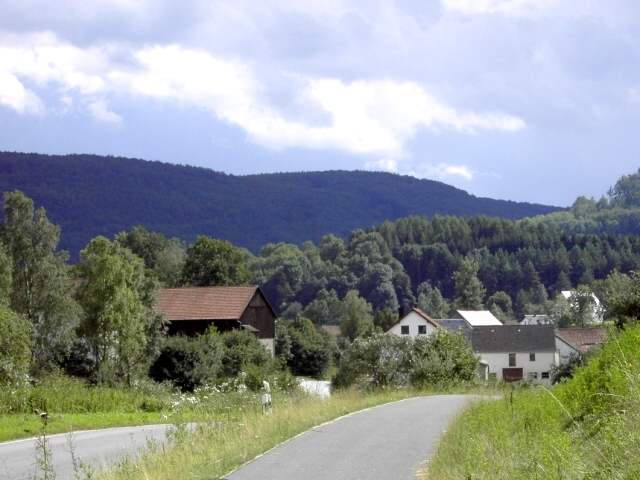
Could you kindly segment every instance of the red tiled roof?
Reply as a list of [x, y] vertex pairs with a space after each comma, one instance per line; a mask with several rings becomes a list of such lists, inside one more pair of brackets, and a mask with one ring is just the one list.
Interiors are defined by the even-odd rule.
[[239, 320], [246, 308], [258, 289], [256, 286], [222, 286], [218, 287], [201, 287], [169, 288], [161, 289], [154, 309], [168, 321], [195, 320]]
[[571, 327], [573, 328], [561, 328], [556, 330], [556, 334], [568, 343], [578, 349], [583, 353], [588, 351], [595, 346], [600, 346], [606, 341], [606, 329], [601, 327], [585, 328]]

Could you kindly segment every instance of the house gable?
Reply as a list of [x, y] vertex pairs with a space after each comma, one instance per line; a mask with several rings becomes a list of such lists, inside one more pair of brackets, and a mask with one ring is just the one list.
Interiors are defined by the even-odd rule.
[[[413, 308], [408, 314], [403, 317], [386, 332], [392, 334], [399, 336], [405, 336], [413, 338], [420, 335], [427, 335], [431, 334], [441, 327], [424, 312], [417, 308]], [[424, 333], [420, 333], [422, 329]]]

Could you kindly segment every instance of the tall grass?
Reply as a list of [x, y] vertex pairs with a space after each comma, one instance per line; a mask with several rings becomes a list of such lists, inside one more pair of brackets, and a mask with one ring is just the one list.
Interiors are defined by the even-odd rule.
[[81, 380], [62, 376], [52, 376], [45, 378], [35, 385], [27, 385], [16, 387], [8, 387], [0, 389], [0, 415], [30, 413], [37, 411], [46, 411], [50, 413], [85, 413], [117, 411], [121, 412], [152, 411], [160, 411], [169, 407], [172, 396], [171, 390], [151, 382], [146, 382], [132, 388], [120, 388], [101, 386], [92, 386]]
[[640, 478], [640, 327], [633, 327], [613, 337], [598, 355], [571, 380], [553, 389], [539, 388], [515, 390], [501, 401], [485, 402], [474, 405], [459, 418], [449, 430], [432, 461], [421, 474], [421, 478], [433, 480], [546, 479], [570, 480], [575, 479], [598, 479], [627, 480]]
[[368, 407], [414, 395], [412, 391], [390, 391], [371, 394], [350, 391], [337, 393], [327, 401], [300, 394], [275, 396], [272, 414], [263, 416], [258, 401], [241, 409], [234, 409], [234, 413], [226, 417], [219, 414], [211, 415], [191, 433], [179, 427], [169, 448], [157, 447], [146, 453], [141, 459], [126, 461], [117, 468], [101, 475], [101, 480], [121, 480], [150, 479], [159, 480], [190, 479], [213, 479], [220, 478], [231, 470], [281, 442], [316, 425], [343, 415]]

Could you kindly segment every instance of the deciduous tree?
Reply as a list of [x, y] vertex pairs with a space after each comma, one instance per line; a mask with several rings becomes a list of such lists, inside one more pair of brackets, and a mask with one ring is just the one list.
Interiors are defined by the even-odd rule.
[[32, 343], [32, 368], [35, 373], [54, 367], [57, 362], [61, 360], [73, 337], [80, 313], [77, 303], [73, 299], [70, 272], [66, 263], [67, 257], [66, 253], [57, 251], [60, 234], [59, 228], [50, 222], [43, 208], [34, 209], [33, 201], [20, 192], [16, 191], [4, 194], [4, 224], [2, 230], [2, 239], [12, 260], [12, 285], [10, 307], [25, 318], [31, 323]]
[[481, 310], [483, 307], [483, 299], [485, 290], [477, 275], [479, 267], [476, 260], [469, 258], [465, 258], [460, 268], [454, 275], [456, 297], [455, 301], [457, 308], [471, 310]]
[[188, 247], [184, 267], [182, 273], [182, 285], [196, 286], [240, 285], [249, 282], [250, 276], [247, 264], [248, 254], [227, 241], [205, 236], [199, 236], [194, 244]]
[[78, 269], [81, 284], [79, 288], [78, 297], [85, 313], [81, 327], [81, 331], [88, 341], [95, 359], [96, 371], [96, 378], [101, 381], [115, 381], [120, 378], [130, 383], [138, 371], [146, 366], [146, 352], [154, 332], [160, 329], [160, 319], [151, 310], [155, 285], [146, 275], [143, 261], [129, 250], [103, 237], [95, 237], [81, 253], [81, 259]]

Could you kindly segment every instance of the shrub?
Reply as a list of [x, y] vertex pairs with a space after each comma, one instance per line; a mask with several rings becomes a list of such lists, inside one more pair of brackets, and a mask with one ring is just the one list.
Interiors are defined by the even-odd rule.
[[317, 377], [321, 377], [326, 371], [331, 361], [334, 348], [333, 348], [331, 339], [327, 333], [317, 329], [315, 325], [308, 319], [301, 317], [289, 325], [288, 332], [291, 344], [290, 350], [291, 354], [288, 363], [294, 375], [299, 375]]
[[369, 388], [406, 386], [410, 384], [420, 387], [428, 385], [463, 382], [472, 380], [476, 374], [478, 363], [469, 343], [464, 336], [441, 330], [432, 335], [414, 340], [379, 333], [367, 338], [358, 338], [343, 352], [334, 381], [335, 387], [345, 387], [355, 384]]
[[20, 383], [26, 380], [30, 364], [31, 356], [31, 328], [29, 322], [21, 316], [11, 310], [7, 306], [0, 305], [0, 384], [13, 384]]
[[166, 338], [165, 343], [161, 350], [160, 355], [150, 368], [150, 377], [159, 382], [169, 381], [184, 391], [191, 391], [202, 384], [215, 381], [221, 371], [223, 352], [223, 344], [221, 338], [215, 331], [211, 330], [204, 334], [193, 337], [175, 336]]
[[333, 381], [335, 387], [342, 388], [357, 384], [365, 388], [375, 388], [391, 386], [401, 386], [408, 385], [410, 376], [412, 349], [411, 341], [392, 335], [377, 333], [365, 338], [358, 338], [343, 352], [337, 373]]
[[271, 358], [269, 353], [253, 334], [244, 330], [232, 330], [222, 334], [221, 338], [223, 342], [224, 348], [222, 359], [222, 375], [229, 377], [233, 377], [237, 375], [249, 365], [260, 366], [266, 364]]
[[478, 360], [474, 354], [471, 346], [466, 338], [461, 334], [453, 333], [440, 329], [433, 334], [426, 337], [418, 337], [413, 344], [413, 359], [411, 373], [411, 383], [418, 387], [428, 385], [464, 382], [470, 381], [475, 378], [478, 366]]

